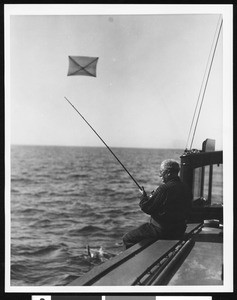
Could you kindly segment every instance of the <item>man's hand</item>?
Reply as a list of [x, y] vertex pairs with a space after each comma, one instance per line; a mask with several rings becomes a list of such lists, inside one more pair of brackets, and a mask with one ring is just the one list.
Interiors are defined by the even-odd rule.
[[147, 195], [145, 190], [143, 186], [142, 185], [142, 189], [139, 189], [139, 192], [143, 195], [141, 196], [146, 196]]

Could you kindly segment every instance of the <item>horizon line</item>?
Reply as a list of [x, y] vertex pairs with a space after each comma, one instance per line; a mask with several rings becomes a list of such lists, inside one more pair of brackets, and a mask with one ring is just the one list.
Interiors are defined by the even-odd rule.
[[[65, 145], [59, 144], [61, 145], [55, 144], [10, 144], [10, 146], [33, 146], [33, 147], [37, 146], [42, 147], [72, 147], [97, 148], [107, 148], [104, 146], [100, 146], [82, 145]], [[178, 147], [144, 147], [126, 146], [110, 146], [110, 148], [116, 148], [133, 149], [170, 149], [181, 150], [185, 150], [184, 148]]]

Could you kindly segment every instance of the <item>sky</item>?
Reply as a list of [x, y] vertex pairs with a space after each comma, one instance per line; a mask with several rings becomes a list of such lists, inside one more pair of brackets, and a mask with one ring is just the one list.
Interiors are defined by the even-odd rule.
[[[210, 53], [220, 17], [219, 13], [191, 13], [165, 14], [157, 12], [150, 14], [113, 13], [87, 14], [78, 13], [68, 14], [62, 12], [53, 14], [24, 11], [19, 14], [11, 14], [9, 24], [10, 65], [9, 70], [10, 144], [85, 146], [103, 146], [103, 144], [89, 127], [67, 102], [64, 97], [67, 97], [109, 146], [114, 147], [163, 148], [185, 148], [195, 108], [201, 88]], [[215, 139], [217, 148], [222, 149], [223, 143], [223, 29], [221, 31], [192, 148], [200, 148], [203, 141], [207, 138]], [[69, 55], [98, 57], [97, 77], [79, 76], [67, 76]]]

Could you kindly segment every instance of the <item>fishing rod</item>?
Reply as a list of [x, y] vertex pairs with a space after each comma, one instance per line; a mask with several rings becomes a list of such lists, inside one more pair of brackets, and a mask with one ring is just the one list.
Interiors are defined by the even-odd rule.
[[99, 138], [107, 148], [120, 164], [127, 173], [137, 186], [138, 186], [139, 190], [143, 190], [142, 188], [133, 177], [123, 164], [114, 153], [111, 149], [101, 137], [89, 123], [78, 110], [66, 97], [64, 97], [67, 101], [81, 117], [93, 131]]

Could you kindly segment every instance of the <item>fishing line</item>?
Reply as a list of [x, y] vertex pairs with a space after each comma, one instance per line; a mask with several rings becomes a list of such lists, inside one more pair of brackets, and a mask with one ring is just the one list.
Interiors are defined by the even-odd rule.
[[[185, 149], [186, 148], [187, 148], [191, 133], [192, 128], [194, 123], [195, 116], [197, 112], [198, 106], [200, 102], [201, 92], [203, 90], [204, 80], [206, 78], [206, 80], [201, 102], [198, 113], [197, 118], [194, 129], [192, 139], [190, 146], [190, 150], [191, 150], [194, 139], [195, 133], [196, 133], [197, 125], [199, 120], [200, 114], [204, 99], [206, 89], [210, 74], [211, 69], [215, 54], [222, 26], [223, 21], [221, 18], [221, 22], [219, 28], [219, 32], [218, 29], [219, 20], [218, 22], [211, 49], [209, 54], [208, 61], [204, 74], [201, 86], [199, 93], [198, 98], [192, 120], [191, 124], [187, 141]], [[211, 53], [212, 53], [212, 57], [211, 60], [210, 65], [209, 65], [210, 57], [211, 57]], [[206, 77], [206, 75], [208, 67], [208, 64], [209, 66], [208, 74]], [[215, 43], [213, 54], [212, 51], [214, 43]], [[217, 37], [215, 40], [216, 34], [217, 36]], [[218, 31], [218, 35], [217, 35], [217, 31]]]
[[133, 180], [140, 190], [142, 190], [141, 186], [140, 186], [130, 173], [123, 164], [114, 153], [106, 143], [95, 130], [83, 116], [71, 102], [65, 97], [64, 97], [68, 102], [81, 117], [94, 132], [99, 138], [107, 148], [120, 164], [130, 177]]

